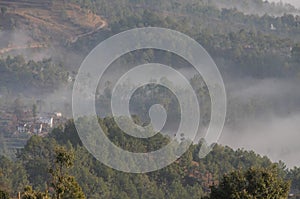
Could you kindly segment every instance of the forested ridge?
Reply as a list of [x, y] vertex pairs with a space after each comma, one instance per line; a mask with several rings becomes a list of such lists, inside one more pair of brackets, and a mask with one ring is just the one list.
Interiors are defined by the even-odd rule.
[[[282, 186], [282, 193], [276, 194], [287, 194], [289, 190], [289, 180], [293, 189], [299, 189], [299, 168], [290, 169], [286, 169], [283, 162], [273, 163], [266, 157], [261, 156], [252, 151], [247, 151], [242, 149], [234, 150], [226, 146], [216, 145], [211, 153], [203, 159], [199, 159], [198, 155], [199, 149], [203, 141], [191, 146], [189, 150], [180, 158], [175, 162], [169, 166], [161, 170], [145, 174], [128, 174], [111, 169], [97, 161], [83, 146], [78, 136], [73, 122], [69, 121], [64, 127], [54, 129], [48, 137], [43, 138], [36, 136], [31, 137], [24, 148], [18, 152], [17, 159], [13, 161], [1, 156], [1, 164], [0, 189], [8, 194], [12, 197], [16, 197], [20, 191], [25, 199], [27, 194], [40, 195], [36, 197], [41, 199], [43, 194], [53, 195], [56, 199], [57, 189], [54, 185], [60, 184], [55, 179], [55, 175], [63, 175], [62, 177], [67, 179], [67, 182], [72, 182], [66, 189], [62, 189], [61, 198], [70, 198], [69, 191], [73, 192], [72, 198], [175, 198], [201, 198], [210, 195], [212, 185], [216, 187], [226, 182], [235, 183], [235, 180], [230, 182], [227, 178], [222, 179], [224, 174], [229, 174], [233, 177], [243, 173], [259, 180], [260, 171], [263, 176], [273, 175], [267, 178], [270, 181], [268, 186]], [[99, 122], [108, 127], [106, 132], [110, 138], [117, 144], [122, 142], [123, 146], [127, 146], [127, 150], [138, 148], [137, 150], [144, 150], [144, 147], [149, 148], [154, 148], [162, 145], [165, 143], [158, 143], [154, 141], [144, 142], [129, 137], [125, 137], [112, 120], [107, 117]], [[63, 173], [54, 170], [61, 164], [64, 171]], [[212, 198], [223, 198], [216, 196], [219, 192], [213, 191]], [[277, 178], [282, 180], [276, 185], [274, 184]], [[64, 180], [60, 183], [65, 187]], [[242, 198], [233, 196], [229, 198]], [[237, 188], [237, 191], [244, 191]], [[249, 187], [249, 194], [252, 193]], [[270, 172], [264, 168], [269, 168]], [[250, 167], [252, 170], [247, 171]], [[234, 171], [238, 173], [230, 173]]]
[[[22, 57], [7, 59], [4, 53], [1, 57], [2, 61], [3, 81], [9, 83], [2, 85], [14, 93], [13, 85], [14, 77], [10, 79], [9, 72], [17, 71], [21, 81], [30, 82], [37, 91], [53, 85], [52, 89], [58, 88], [61, 82], [69, 78], [63, 70], [71, 74], [76, 74], [81, 60], [100, 42], [108, 37], [129, 29], [143, 27], [161, 27], [173, 29], [184, 33], [190, 36], [200, 43], [210, 54], [216, 62], [222, 73], [229, 73], [233, 71], [237, 75], [257, 78], [274, 77], [291, 77], [299, 75], [299, 51], [300, 19], [298, 15], [292, 14], [296, 9], [288, 5], [282, 15], [274, 16], [267, 14], [261, 15], [244, 13], [236, 8], [221, 8], [212, 3], [204, 1], [164, 1], [160, 2], [140, 1], [117, 1], [109, 2], [101, 0], [91, 1], [74, 1], [64, 3], [76, 3], [84, 9], [89, 9], [105, 18], [109, 26], [93, 34], [79, 39], [74, 43], [61, 43], [65, 51], [57, 50], [61, 57], [54, 56], [53, 63], [49, 62], [51, 55], [45, 57], [44, 63], [25, 63]], [[251, 7], [262, 5], [268, 5], [272, 8], [284, 7], [284, 5], [267, 3], [259, 0], [247, 4]], [[18, 28], [17, 19], [11, 18], [15, 24], [14, 28], [2, 26], [2, 30], [5, 35]], [[153, 54], [145, 52], [143, 56], [133, 58], [148, 62], [153, 59]], [[72, 62], [73, 57], [69, 57], [67, 52], [76, 53], [76, 57], [82, 57], [76, 63]], [[166, 55], [156, 54], [154, 58], [161, 60], [166, 59]], [[45, 32], [49, 37], [54, 39], [58, 36]], [[130, 64], [130, 60], [124, 60], [123, 65]], [[3, 17], [10, 19], [10, 15], [3, 13]], [[47, 66], [43, 67], [47, 61], [50, 67], [49, 71]], [[39, 41], [39, 35], [33, 36]], [[26, 61], [31, 60], [30, 57], [26, 57]], [[15, 68], [10, 67], [12, 61]], [[47, 40], [50, 46], [52, 40]], [[41, 82], [41, 86], [34, 82]], [[20, 66], [27, 65], [27, 67]]]
[[[233, 0], [227, 1], [215, 0], [211, 1], [203, 0], [162, 0], [68, 0], [63, 3], [76, 3], [87, 13], [91, 12], [104, 18], [107, 24], [104, 28], [80, 38], [74, 42], [61, 42], [57, 45], [64, 49], [59, 58], [50, 56], [37, 62], [22, 54], [0, 55], [0, 106], [5, 108], [13, 106], [23, 97], [28, 104], [22, 104], [22, 108], [32, 109], [32, 102], [43, 101], [36, 94], [49, 94], [72, 84], [80, 63], [75, 62], [67, 55], [70, 52], [81, 58], [85, 57], [98, 43], [120, 32], [134, 28], [149, 27], [161, 27], [176, 30], [186, 34], [201, 44], [210, 54], [225, 77], [248, 78], [258, 81], [267, 78], [287, 79], [298, 85], [300, 76], [300, 23], [299, 10], [290, 5], [270, 3], [262, 0]], [[15, 158], [0, 156], [0, 199], [17, 198], [19, 192], [22, 199], [42, 199], [47, 198], [68, 199], [72, 198], [111, 199], [171, 199], [194, 198], [228, 199], [249, 198], [287, 198], [288, 193], [300, 193], [300, 167], [289, 168], [281, 161], [274, 163], [268, 157], [259, 155], [255, 152], [242, 149], [235, 150], [229, 147], [216, 144], [211, 153], [201, 160], [198, 155], [200, 147], [206, 142], [202, 139], [193, 144], [185, 154], [172, 164], [158, 171], [145, 174], [130, 174], [117, 171], [102, 164], [91, 155], [79, 140], [73, 120], [69, 120], [67, 123], [54, 128], [45, 137], [33, 136], [28, 140], [24, 148], [16, 150]], [[139, 152], [153, 151], [160, 148], [169, 142], [169, 138], [161, 134], [147, 140], [132, 138], [121, 131], [112, 118], [108, 117], [110, 104], [113, 80], [109, 80], [98, 90], [96, 97], [96, 109], [103, 118], [99, 120], [108, 138], [116, 145], [130, 151]], [[234, 94], [228, 92], [228, 109], [226, 124], [232, 125], [244, 118], [255, 117], [267, 107], [274, 108], [288, 106], [299, 110], [299, 101], [274, 102], [254, 100], [254, 96], [242, 102]], [[132, 110], [136, 115], [132, 117], [142, 126], [149, 122], [147, 109], [155, 102], [160, 102], [167, 107], [176, 107], [176, 99], [167, 99], [168, 93], [161, 88], [150, 85], [136, 92], [131, 101]], [[166, 64], [180, 70], [191, 67], [188, 63], [170, 53], [150, 49], [129, 53], [116, 61], [111, 65], [125, 68], [134, 65], [153, 62]], [[208, 125], [210, 118], [209, 91], [200, 76], [196, 75], [189, 79], [192, 86], [201, 102], [202, 125]], [[5, 23], [0, 25], [1, 31], [10, 33], [20, 27], [17, 19], [9, 11], [9, 7], [1, 4], [1, 18]], [[40, 28], [38, 34], [33, 37], [39, 42], [41, 34], [50, 43], [58, 38], [59, 34]], [[178, 121], [180, 110], [169, 108], [168, 112], [174, 120]], [[147, 90], [165, 94], [150, 98], [154, 93], [148, 93]], [[70, 109], [72, 102], [63, 102], [65, 109]], [[0, 139], [8, 132], [4, 127], [0, 134]], [[282, 114], [290, 114], [290, 110], [284, 110]], [[5, 145], [1, 143], [0, 149], [5, 151]], [[24, 25], [32, 25], [29, 19]], [[37, 4], [45, 9], [46, 4]], [[83, 29], [77, 23], [76, 28]]]
[[27, 93], [31, 93], [38, 90], [44, 90], [44, 92], [51, 92], [63, 85], [66, 84], [69, 77], [69, 73], [63, 68], [63, 66], [55, 63], [50, 59], [45, 59], [41, 61], [26, 61], [23, 56], [19, 55], [19, 56], [12, 57], [8, 56], [6, 59], [0, 60], [1, 83], [2, 87], [1, 88], [3, 93], [12, 91], [16, 92], [20, 92], [26, 90]]
[[[96, 8], [95, 12], [101, 13], [108, 19], [110, 29], [97, 33], [92, 37], [81, 39], [70, 48], [75, 49], [80, 49], [87, 52], [96, 45], [94, 44], [120, 32], [134, 28], [149, 27], [161, 27], [173, 29], [184, 33], [190, 36], [200, 43], [210, 54], [217, 64], [221, 71], [225, 73], [234, 71], [234, 74], [241, 76], [248, 76], [256, 78], [295, 76], [299, 73], [299, 42], [300, 20], [299, 16], [287, 13], [279, 16], [246, 14], [236, 9], [230, 8], [219, 8], [213, 5], [207, 5], [205, 1], [196, 3], [191, 1], [183, 2], [172, 2], [151, 3], [147, 1], [138, 1], [138, 6], [131, 1], [116, 4], [112, 10], [113, 4], [109, 4], [99, 1], [92, 1], [88, 4], [89, 1], [85, 1], [87, 7], [92, 5]], [[138, 56], [133, 58], [144, 60], [148, 63], [153, 53], [145, 56], [148, 57]], [[163, 55], [155, 55], [154, 58], [162, 57]], [[131, 61], [126, 60], [125, 64]], [[156, 9], [151, 9], [156, 6]]]

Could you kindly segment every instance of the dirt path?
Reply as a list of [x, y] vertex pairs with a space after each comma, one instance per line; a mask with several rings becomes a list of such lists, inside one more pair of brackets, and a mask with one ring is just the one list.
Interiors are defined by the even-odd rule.
[[[47, 44], [43, 43], [34, 43], [30, 44], [21, 46], [11, 46], [6, 48], [0, 49], [0, 54], [8, 53], [8, 52], [16, 50], [36, 49], [39, 48], [47, 48], [48, 46]], [[69, 41], [72, 43], [74, 43], [79, 40], [78, 39], [91, 35], [104, 28], [108, 25], [106, 21], [105, 20], [101, 20], [101, 22], [97, 28], [93, 30], [86, 33], [81, 34], [74, 37]], [[35, 20], [41, 20], [36, 18], [35, 18]], [[26, 14], [22, 14], [23, 17]], [[44, 23], [44, 21], [42, 20], [40, 21]], [[30, 17], [31, 19], [31, 16], [27, 16]]]
[[49, 47], [45, 44], [41, 43], [32, 43], [32, 44], [21, 46], [13, 46], [6, 48], [0, 49], [0, 54], [8, 53], [9, 52], [15, 50], [19, 50], [34, 49], [41, 48], [45, 48]]
[[[14, 12], [14, 14], [19, 15], [17, 16], [28, 18], [28, 19], [37, 23], [43, 24], [44, 26], [53, 28], [54, 29], [65, 34], [67, 34], [65, 30], [70, 28], [68, 28], [68, 27], [61, 24], [54, 23], [54, 22], [50, 20], [48, 21], [45, 20], [29, 14], [24, 11], [18, 13]], [[70, 36], [72, 35], [68, 34], [69, 37], [72, 37]]]
[[[45, 27], [50, 30], [56, 32], [60, 32], [68, 42], [73, 43], [77, 41], [81, 38], [91, 35], [104, 28], [108, 25], [106, 21], [99, 16], [96, 15], [98, 18], [94, 25], [93, 25], [88, 28], [88, 32], [80, 31], [74, 28], [76, 26], [68, 24], [60, 23], [56, 19], [58, 15], [55, 13], [45, 17], [41, 17], [35, 14], [36, 10], [28, 11], [27, 7], [37, 8], [41, 9], [41, 12], [51, 12], [47, 9], [50, 5], [53, 9], [53, 6], [59, 6], [59, 4], [55, 5], [48, 2], [39, 2], [34, 0], [28, 1], [10, 0], [12, 1], [4, 0], [0, 0], [0, 5], [10, 6], [14, 9], [9, 9], [8, 12], [17, 16], [21, 18], [26, 19], [31, 22]], [[49, 46], [44, 43], [32, 42], [31, 44], [19, 45], [21, 46], [15, 45], [9, 46], [5, 48], [0, 49], [0, 54], [7, 53], [14, 50], [20, 50], [40, 48], [46, 48]], [[81, 8], [76, 6], [72, 4], [68, 9], [72, 8], [82, 14]]]
[[106, 21], [102, 19], [101, 20], [101, 21], [98, 27], [95, 29], [86, 33], [81, 34], [74, 37], [70, 40], [70, 43], [74, 43], [80, 39], [80, 38], [88, 36], [93, 34], [104, 28], [108, 25]]

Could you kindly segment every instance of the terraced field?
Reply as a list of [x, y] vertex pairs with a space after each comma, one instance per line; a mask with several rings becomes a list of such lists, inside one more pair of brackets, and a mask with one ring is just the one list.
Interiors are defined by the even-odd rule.
[[17, 27], [13, 28], [27, 32], [29, 32], [31, 39], [24, 45], [19, 45], [12, 42], [9, 46], [1, 47], [0, 50], [0, 54], [7, 53], [14, 50], [33, 48], [46, 48], [45, 43], [50, 42], [59, 44], [74, 43], [79, 39], [90, 35], [106, 27], [107, 23], [102, 17], [91, 12], [90, 10], [84, 9], [77, 5], [66, 1], [56, 0], [0, 0], [0, 7], [7, 7], [7, 12], [1, 16], [0, 26], [6, 23], [11, 23], [11, 21], [18, 21]]

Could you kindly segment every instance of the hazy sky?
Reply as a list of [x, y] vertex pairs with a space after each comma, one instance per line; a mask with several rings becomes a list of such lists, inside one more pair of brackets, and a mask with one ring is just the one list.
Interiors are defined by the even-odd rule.
[[[298, 8], [300, 8], [300, 0], [282, 0], [282, 2], [287, 3], [289, 3], [293, 5]], [[268, 1], [280, 2], [280, 0], [270, 0]]]

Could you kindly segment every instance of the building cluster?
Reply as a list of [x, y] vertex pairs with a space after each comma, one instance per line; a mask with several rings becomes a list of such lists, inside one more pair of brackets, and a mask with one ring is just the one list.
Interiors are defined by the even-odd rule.
[[48, 134], [51, 130], [54, 127], [64, 123], [66, 119], [61, 115], [63, 114], [58, 112], [52, 113], [44, 113], [38, 114], [34, 117], [31, 111], [24, 111], [20, 114], [19, 112], [19, 114], [14, 111], [8, 110], [0, 110], [0, 126], [1, 130], [5, 132], [6, 136], [10, 137], [18, 137], [18, 135], [23, 134], [34, 135], [38, 135], [43, 136]]
[[40, 116], [32, 118], [27, 119], [19, 122], [17, 128], [16, 126], [17, 133], [21, 134], [25, 133], [43, 136], [49, 133], [53, 127], [63, 123], [63, 119], [64, 120], [61, 113], [56, 113], [44, 113], [43, 116]]

